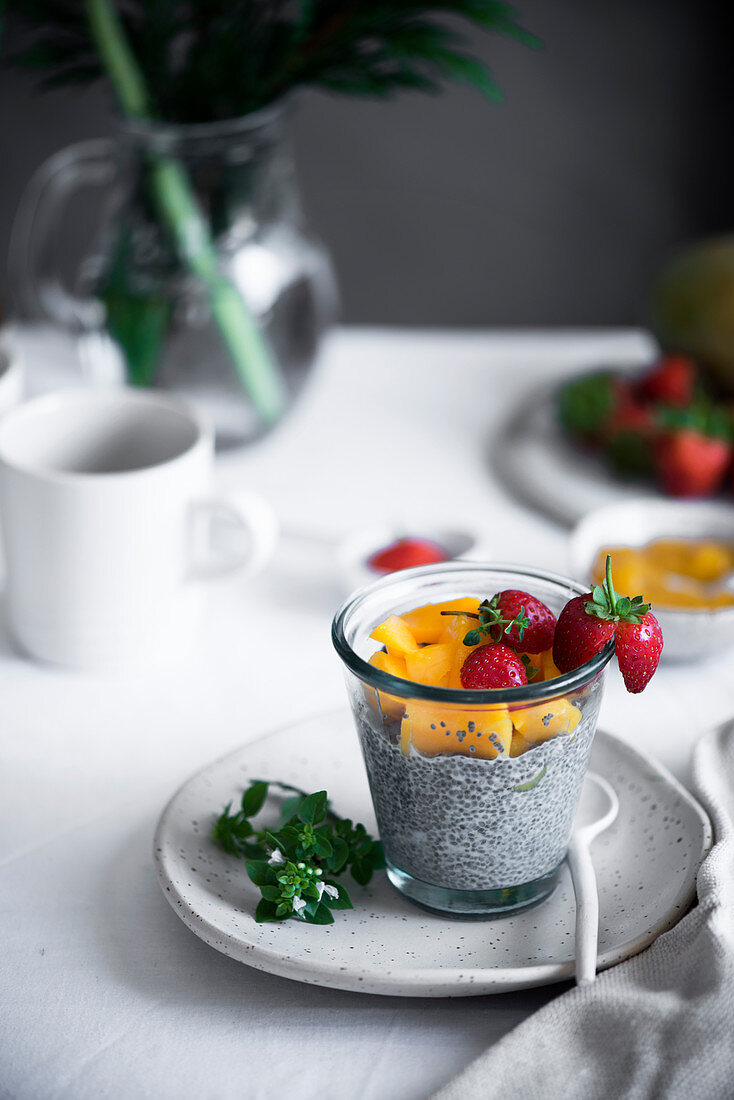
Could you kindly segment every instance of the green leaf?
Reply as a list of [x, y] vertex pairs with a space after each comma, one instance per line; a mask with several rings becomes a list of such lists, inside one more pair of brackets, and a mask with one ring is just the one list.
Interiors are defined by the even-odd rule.
[[350, 864], [350, 872], [355, 881], [360, 885], [364, 886], [368, 884], [372, 877], [373, 872], [372, 867], [367, 861], [356, 860]]
[[173, 299], [156, 290], [135, 294], [129, 286], [131, 274], [135, 269], [134, 245], [130, 234], [126, 233], [119, 238], [117, 250], [105, 284], [98, 294], [105, 307], [107, 328], [120, 346], [127, 364], [129, 380], [136, 386], [149, 386], [153, 383], [163, 343], [172, 319]]
[[293, 818], [298, 816], [301, 805], [303, 801], [303, 796], [299, 795], [293, 795], [284, 799], [281, 804], [280, 811], [280, 815], [279, 828], [281, 828], [290, 822]]
[[256, 781], [243, 793], [242, 800], [242, 811], [248, 817], [254, 817], [261, 809], [267, 797], [268, 791], [268, 784], [262, 781]]
[[321, 902], [316, 908], [313, 915], [309, 915], [308, 922], [317, 925], [328, 925], [334, 923], [334, 918], [328, 907]]
[[327, 858], [331, 855], [333, 850], [332, 845], [325, 837], [317, 836], [315, 840], [314, 850], [317, 857], [321, 859]]
[[263, 898], [269, 901], [277, 903], [281, 901], [281, 892], [278, 886], [272, 885], [263, 885], [260, 887]]
[[463, 644], [469, 647], [477, 645], [482, 641], [482, 635], [479, 630], [474, 629], [468, 632], [463, 639]]
[[332, 854], [327, 858], [326, 863], [329, 870], [336, 874], [340, 873], [343, 869], [347, 861], [349, 854], [349, 849], [347, 844], [341, 837], [335, 836], [332, 842]]
[[383, 869], [387, 866], [382, 843], [378, 840], [374, 842], [371, 859], [373, 871]]
[[255, 911], [255, 918], [256, 922], [261, 923], [282, 920], [286, 914], [278, 915], [278, 908], [274, 903], [263, 898], [259, 902]]
[[608, 603], [605, 591], [603, 587], [598, 585], [593, 588], [592, 597], [594, 603], [605, 609], [608, 607]]
[[346, 889], [342, 884], [338, 884], [332, 880], [326, 880], [327, 884], [336, 887], [339, 892], [338, 898], [330, 898], [325, 892], [322, 896], [322, 902], [330, 909], [340, 910], [353, 909], [354, 907]]
[[324, 820], [326, 815], [327, 795], [327, 791], [319, 791], [309, 795], [302, 803], [300, 808], [299, 815], [302, 821], [312, 824], [316, 824]]
[[269, 884], [274, 884], [277, 880], [275, 868], [269, 865], [268, 861], [262, 861], [248, 860], [245, 865], [246, 872], [251, 881], [258, 886], [263, 886]]

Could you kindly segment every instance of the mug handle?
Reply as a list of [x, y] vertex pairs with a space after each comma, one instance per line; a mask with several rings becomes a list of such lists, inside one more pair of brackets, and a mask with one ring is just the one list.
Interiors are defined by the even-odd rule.
[[[197, 581], [209, 580], [239, 572], [250, 577], [261, 571], [271, 558], [276, 548], [279, 532], [277, 519], [272, 508], [262, 497], [246, 492], [230, 492], [218, 497], [200, 499], [194, 503], [192, 511], [192, 542], [190, 579]], [[217, 527], [225, 545], [219, 549], [214, 545]], [[245, 546], [231, 545], [242, 542], [244, 536]]]

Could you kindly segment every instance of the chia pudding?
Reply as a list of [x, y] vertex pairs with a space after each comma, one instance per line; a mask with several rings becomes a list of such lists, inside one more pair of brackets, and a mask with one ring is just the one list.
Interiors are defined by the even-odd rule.
[[611, 642], [569, 672], [561, 672], [554, 660], [555, 616], [585, 589], [564, 577], [513, 567], [456, 562], [407, 570], [370, 585], [345, 604], [333, 622], [333, 640], [342, 660], [391, 882], [411, 900], [435, 910], [465, 915], [499, 913], [533, 904], [550, 893], [565, 855], [591, 749], [602, 696], [605, 669], [614, 648]]
[[400, 721], [383, 717], [365, 702], [354, 710], [380, 833], [388, 862], [418, 880], [448, 889], [465, 890], [504, 889], [527, 883], [553, 871], [563, 860], [592, 745], [601, 696], [601, 684], [584, 692], [580, 704], [582, 719], [572, 734], [557, 736], [515, 758], [500, 755], [491, 760], [456, 754], [429, 756], [412, 749], [405, 755], [399, 742]]

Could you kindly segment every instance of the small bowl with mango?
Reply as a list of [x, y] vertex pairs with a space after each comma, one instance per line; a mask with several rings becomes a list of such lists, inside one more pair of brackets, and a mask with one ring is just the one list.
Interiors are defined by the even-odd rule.
[[703, 660], [734, 646], [734, 509], [730, 504], [707, 501], [694, 502], [656, 501], [641, 499], [615, 503], [589, 512], [573, 529], [569, 547], [571, 573], [580, 580], [596, 584], [603, 578], [606, 554], [612, 554], [615, 586], [618, 592], [631, 596], [643, 591], [661, 626], [665, 641], [663, 658], [682, 662]]

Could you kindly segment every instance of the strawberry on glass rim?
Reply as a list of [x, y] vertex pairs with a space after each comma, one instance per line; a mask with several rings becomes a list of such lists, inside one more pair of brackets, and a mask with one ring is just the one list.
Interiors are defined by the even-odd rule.
[[585, 595], [576, 597], [568, 602], [558, 618], [553, 641], [553, 659], [560, 672], [570, 672], [591, 659], [613, 640], [618, 664], [627, 690], [631, 693], [639, 693], [646, 687], [657, 668], [663, 647], [662, 629], [642, 595], [631, 598], [619, 595], [613, 587], [611, 555], [606, 557], [606, 574], [604, 583]]

